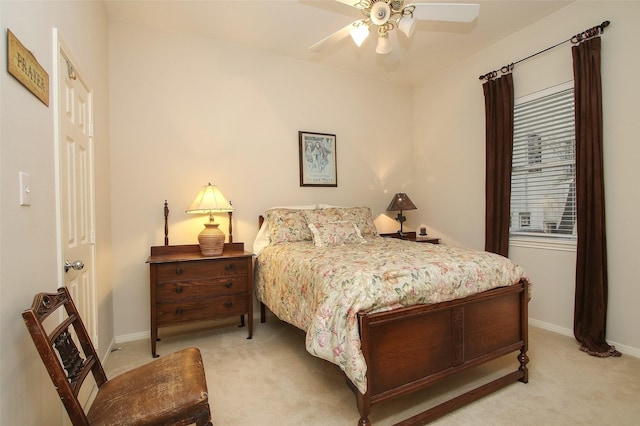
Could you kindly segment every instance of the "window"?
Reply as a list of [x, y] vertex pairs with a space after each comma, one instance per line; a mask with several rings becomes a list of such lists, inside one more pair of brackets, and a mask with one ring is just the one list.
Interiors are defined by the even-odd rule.
[[[542, 162], [542, 138], [538, 135], [534, 133], [527, 135], [527, 154], [528, 164], [531, 166]], [[529, 168], [528, 171], [529, 173], [534, 172], [539, 172], [541, 169], [533, 168]]]
[[574, 94], [572, 81], [535, 94], [516, 99], [514, 111], [514, 132], [511, 191], [511, 216], [520, 220], [510, 223], [510, 237], [538, 237], [550, 239], [576, 240], [575, 141]]

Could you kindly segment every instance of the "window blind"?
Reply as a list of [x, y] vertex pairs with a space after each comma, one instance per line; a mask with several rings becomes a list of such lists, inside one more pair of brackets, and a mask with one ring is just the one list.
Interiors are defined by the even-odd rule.
[[575, 160], [575, 140], [574, 91], [571, 87], [534, 97], [530, 96], [525, 100], [516, 101], [514, 111], [514, 132], [511, 191], [511, 215], [510, 232], [511, 236], [534, 236], [538, 237], [572, 239], [576, 239]]

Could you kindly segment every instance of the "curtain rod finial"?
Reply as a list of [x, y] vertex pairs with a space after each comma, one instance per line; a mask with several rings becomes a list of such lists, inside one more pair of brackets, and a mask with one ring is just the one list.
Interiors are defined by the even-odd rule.
[[606, 20], [608, 21], [603, 21], [601, 25], [600, 26], [601, 31], [605, 31], [603, 30], [610, 25], [610, 21]]

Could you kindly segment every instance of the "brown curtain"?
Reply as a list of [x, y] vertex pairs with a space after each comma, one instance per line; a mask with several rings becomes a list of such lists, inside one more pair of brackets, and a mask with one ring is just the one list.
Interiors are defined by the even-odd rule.
[[575, 338], [581, 343], [581, 350], [595, 356], [620, 356], [620, 352], [606, 342], [607, 295], [608, 291], [603, 162], [602, 94], [600, 69], [601, 59], [601, 37], [593, 37], [572, 48], [575, 91], [576, 153], [577, 251], [575, 294], [574, 331]]
[[510, 204], [513, 140], [513, 125], [514, 95], [512, 74], [508, 73], [496, 79], [492, 79], [484, 83], [486, 134], [486, 179], [485, 183], [486, 195], [485, 218], [485, 250], [508, 257], [509, 238]]

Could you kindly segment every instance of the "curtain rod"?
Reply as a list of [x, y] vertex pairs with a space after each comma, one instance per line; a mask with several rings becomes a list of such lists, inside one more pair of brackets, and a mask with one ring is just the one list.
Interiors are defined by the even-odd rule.
[[596, 36], [604, 32], [604, 29], [610, 25], [610, 21], [607, 20], [598, 25], [584, 31], [554, 45], [526, 57], [517, 61], [504, 66], [497, 70], [492, 71], [480, 76], [480, 80], [486, 79], [488, 81], [496, 77], [499, 72], [504, 74], [514, 70], [515, 65], [536, 56], [570, 41], [574, 44], [577, 44], [583, 41]]

